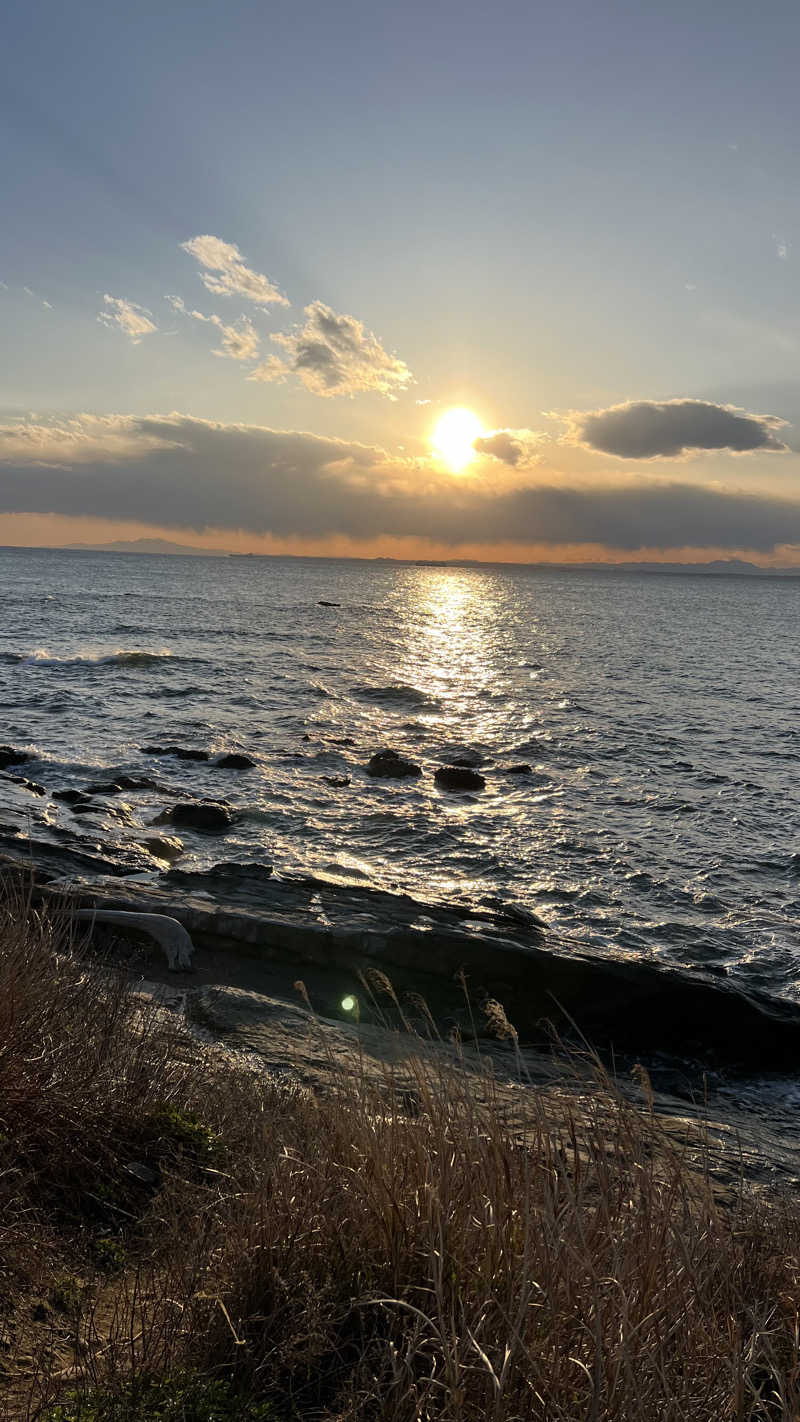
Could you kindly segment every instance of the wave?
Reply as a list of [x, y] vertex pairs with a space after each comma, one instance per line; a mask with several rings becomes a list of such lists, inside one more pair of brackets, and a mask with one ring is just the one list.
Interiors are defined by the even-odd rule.
[[79, 653], [71, 657], [53, 656], [47, 648], [38, 648], [29, 653], [3, 653], [2, 661], [40, 666], [63, 667], [81, 666], [94, 667], [108, 666], [129, 667], [140, 667], [155, 666], [168, 661], [173, 664], [194, 662], [198, 659], [178, 657], [167, 648], [151, 650], [122, 648], [109, 652], [91, 652]]
[[435, 710], [442, 706], [439, 700], [420, 689], [404, 683], [398, 683], [384, 686], [360, 685], [351, 688], [351, 693], [357, 700], [368, 701], [380, 705], [402, 709], [419, 708]]

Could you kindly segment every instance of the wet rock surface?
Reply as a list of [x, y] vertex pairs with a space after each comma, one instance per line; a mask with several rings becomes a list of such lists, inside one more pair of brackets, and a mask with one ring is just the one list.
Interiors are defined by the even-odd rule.
[[175, 746], [158, 746], [152, 745], [141, 747], [141, 753], [154, 756], [168, 756], [183, 761], [206, 762], [211, 759], [209, 751], [200, 749]]
[[31, 793], [41, 797], [47, 795], [47, 791], [45, 787], [36, 782], [31, 781], [21, 776], [12, 774], [8, 774], [3, 777], [6, 781], [11, 781], [27, 790]]
[[477, 770], [468, 766], [455, 765], [439, 766], [435, 771], [434, 776], [435, 783], [441, 788], [452, 791], [459, 791], [482, 790], [486, 785], [485, 777]]
[[134, 777], [121, 773], [112, 780], [92, 783], [86, 787], [86, 795], [99, 794], [106, 795], [156, 788], [156, 782], [149, 777]]
[[[399, 989], [422, 993], [442, 1019], [466, 1027], [462, 976], [474, 1004], [491, 997], [503, 1002], [522, 1041], [541, 1044], [551, 1041], [552, 1025], [567, 1038], [578, 1032], [600, 1050], [650, 1055], [662, 1051], [717, 1067], [796, 1072], [800, 1057], [800, 1007], [759, 992], [744, 993], [725, 979], [698, 970], [667, 967], [658, 962], [586, 952], [580, 945], [548, 934], [526, 909], [491, 902], [469, 906], [421, 901], [406, 895], [316, 878], [270, 875], [269, 865], [226, 863], [196, 875], [175, 868], [149, 884], [100, 873], [102, 862], [89, 853], [77, 854], [41, 844], [32, 847], [44, 895], [48, 878], [56, 881], [56, 894], [63, 894], [66, 882], [77, 904], [168, 914], [185, 925], [197, 947], [283, 965], [287, 973], [304, 976], [307, 968], [330, 975], [351, 992], [361, 970], [379, 967]], [[30, 865], [8, 859], [8, 870], [30, 874]]]
[[86, 792], [71, 788], [54, 790], [51, 797], [53, 800], [60, 801], [72, 806], [89, 803], [90, 797]]
[[162, 860], [171, 863], [183, 853], [183, 843], [178, 837], [164, 836], [149, 836], [142, 841], [143, 847], [150, 853]]
[[31, 755], [27, 752], [21, 751], [9, 746], [4, 745], [0, 747], [0, 770], [15, 766], [24, 764], [32, 759]]
[[228, 807], [212, 802], [186, 802], [177, 804], [160, 814], [154, 823], [170, 823], [177, 826], [195, 830], [205, 833], [216, 833], [223, 832], [234, 824], [234, 818]]
[[249, 769], [255, 767], [256, 763], [252, 758], [244, 754], [236, 752], [231, 752], [221, 756], [213, 763], [216, 767], [221, 769], [238, 770]]
[[366, 773], [373, 778], [389, 778], [393, 779], [414, 778], [420, 777], [422, 773], [421, 767], [415, 763], [403, 757], [393, 750], [387, 749], [376, 752], [371, 758], [366, 767]]

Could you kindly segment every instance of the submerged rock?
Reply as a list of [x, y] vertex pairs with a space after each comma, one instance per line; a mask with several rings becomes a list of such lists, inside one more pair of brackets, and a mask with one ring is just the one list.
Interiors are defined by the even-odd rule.
[[208, 751], [192, 748], [173, 746], [164, 747], [160, 746], [146, 746], [140, 748], [143, 754], [158, 756], [170, 756], [185, 761], [206, 762], [210, 760], [210, 755]]
[[422, 771], [420, 766], [402, 757], [395, 750], [385, 749], [374, 754], [371, 758], [366, 767], [367, 774], [374, 778], [416, 778], [422, 775]]
[[212, 883], [215, 889], [219, 889], [224, 885], [226, 891], [240, 889], [246, 894], [248, 890], [272, 876], [273, 868], [271, 864], [257, 861], [220, 861], [211, 866], [209, 870], [190, 870], [176, 869], [170, 870], [167, 876], [170, 882], [186, 888], [207, 888]]
[[486, 782], [484, 776], [474, 769], [464, 766], [449, 765], [437, 768], [434, 774], [434, 780], [440, 788], [457, 791], [480, 790], [485, 788]]
[[454, 767], [475, 769], [484, 764], [484, 757], [477, 751], [469, 750], [450, 757], [448, 764]]
[[88, 805], [90, 802], [90, 797], [87, 792], [69, 788], [58, 790], [52, 792], [52, 798], [57, 801], [61, 801], [73, 806], [80, 805]]
[[233, 753], [227, 753], [218, 758], [214, 763], [217, 768], [236, 770], [252, 768], [257, 764], [253, 759], [243, 753]]
[[325, 607], [337, 608], [341, 606], [340, 602], [326, 600], [324, 599], [318, 599], [318, 605]]
[[157, 817], [153, 824], [169, 823], [204, 832], [221, 832], [231, 827], [234, 821], [230, 810], [225, 806], [211, 802], [185, 802], [174, 806]]
[[504, 767], [505, 773], [509, 775], [527, 775], [532, 773], [532, 766], [527, 763], [522, 763]]
[[86, 794], [115, 794], [124, 791], [130, 791], [144, 789], [156, 788], [156, 782], [148, 777], [133, 777], [123, 774], [110, 781], [92, 783], [86, 787]]
[[21, 786], [37, 796], [43, 796], [48, 793], [45, 788], [36, 782], [32, 782], [24, 777], [15, 775], [6, 775], [5, 779]]
[[27, 752], [21, 751], [9, 746], [0, 746], [0, 769], [5, 769], [12, 766], [24, 764], [31, 760], [32, 756]]
[[331, 776], [323, 775], [322, 780], [330, 786], [334, 788], [345, 788], [351, 784], [351, 777], [347, 775], [339, 776]]

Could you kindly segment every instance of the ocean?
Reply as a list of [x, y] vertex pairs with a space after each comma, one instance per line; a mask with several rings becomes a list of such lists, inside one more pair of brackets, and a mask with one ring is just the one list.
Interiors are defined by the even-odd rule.
[[[0, 549], [0, 741], [30, 756], [0, 775], [0, 847], [11, 853], [45, 844], [74, 848], [122, 872], [157, 880], [169, 865], [144, 842], [166, 833], [182, 841], [177, 865], [212, 875], [219, 863], [271, 864], [275, 871], [346, 880], [458, 905], [499, 900], [535, 911], [557, 933], [599, 953], [647, 957], [730, 976], [736, 982], [796, 1001], [800, 944], [800, 717], [798, 710], [800, 580], [310, 559], [180, 557]], [[224, 801], [234, 821], [222, 835], [152, 825], [179, 801]], [[480, 761], [486, 789], [468, 793], [442, 792], [433, 780], [436, 767], [464, 755]], [[422, 767], [418, 779], [372, 779], [364, 770], [373, 752], [392, 747]], [[123, 774], [153, 785], [72, 804], [58, 795]], [[143, 750], [156, 745], [209, 752], [209, 761], [188, 761]], [[223, 752], [240, 752], [256, 762], [251, 769], [226, 770], [213, 762]]]

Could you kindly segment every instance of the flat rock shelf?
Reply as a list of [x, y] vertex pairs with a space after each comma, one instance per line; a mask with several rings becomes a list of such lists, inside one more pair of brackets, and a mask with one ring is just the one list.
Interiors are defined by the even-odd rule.
[[325, 995], [322, 1010], [341, 1016], [340, 1002], [347, 994], [363, 994], [360, 975], [373, 968], [385, 973], [399, 994], [409, 991], [422, 995], [439, 1023], [471, 1028], [473, 1019], [465, 999], [465, 984], [480, 1033], [486, 998], [501, 1001], [522, 1042], [542, 1046], [552, 1039], [553, 1029], [566, 1038], [586, 1040], [599, 1049], [641, 1053], [664, 1051], [721, 1065], [761, 1071], [796, 1070], [800, 1059], [800, 1006], [757, 992], [745, 993], [725, 979], [698, 968], [680, 969], [645, 960], [595, 954], [549, 932], [535, 915], [499, 904], [468, 908], [421, 902], [408, 896], [314, 878], [273, 876], [258, 866], [220, 865], [213, 876], [176, 870], [161, 875], [157, 885], [111, 876], [87, 876], [87, 866], [65, 852], [49, 849], [28, 862], [0, 857], [0, 871], [7, 880], [28, 880], [35, 895], [58, 906], [169, 914], [185, 927], [197, 947], [281, 964], [300, 978], [304, 968], [315, 970]]

